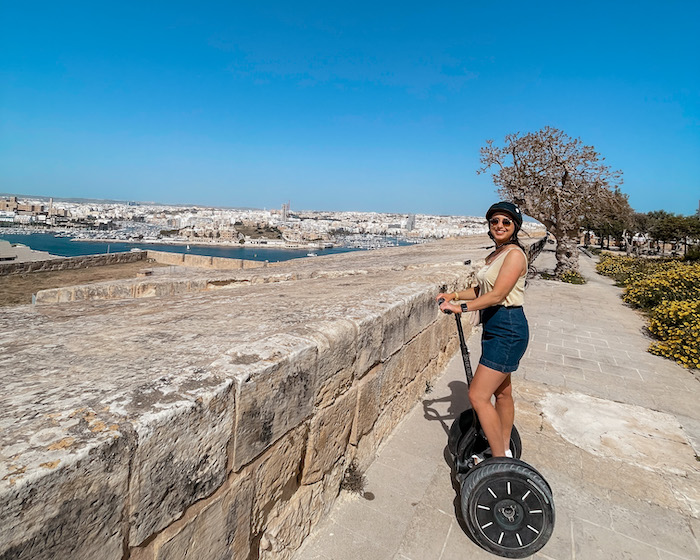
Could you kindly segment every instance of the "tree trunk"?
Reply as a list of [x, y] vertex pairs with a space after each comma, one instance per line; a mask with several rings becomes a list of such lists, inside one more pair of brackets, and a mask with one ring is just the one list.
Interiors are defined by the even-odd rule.
[[577, 237], [576, 232], [570, 232], [568, 236], [565, 234], [556, 235], [557, 241], [555, 252], [557, 263], [554, 271], [556, 276], [560, 276], [567, 271], [579, 272], [578, 263]]
[[623, 230], [622, 236], [624, 240], [626, 256], [630, 256], [632, 249], [632, 243], [633, 243], [632, 239], [633, 235], [629, 234], [627, 230]]

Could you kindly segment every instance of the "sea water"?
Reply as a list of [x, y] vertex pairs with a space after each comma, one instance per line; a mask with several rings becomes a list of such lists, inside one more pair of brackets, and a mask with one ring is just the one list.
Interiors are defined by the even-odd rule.
[[354, 251], [359, 249], [346, 247], [337, 247], [325, 249], [295, 249], [209, 245], [151, 243], [90, 241], [74, 241], [68, 237], [56, 237], [52, 234], [44, 233], [18, 234], [5, 233], [0, 231], [0, 238], [8, 241], [12, 244], [20, 244], [25, 245], [36, 251], [44, 251], [56, 256], [68, 257], [109, 253], [128, 252], [134, 249], [149, 250], [249, 260], [276, 262], [305, 257], [312, 251], [317, 256]]

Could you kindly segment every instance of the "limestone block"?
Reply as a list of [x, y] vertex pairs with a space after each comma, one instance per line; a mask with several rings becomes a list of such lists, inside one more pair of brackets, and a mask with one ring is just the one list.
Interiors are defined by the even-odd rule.
[[376, 440], [374, 428], [371, 431], [361, 437], [357, 444], [353, 446], [349, 449], [348, 456], [349, 461], [355, 460], [360, 471], [362, 472], [366, 471], [376, 458], [379, 445]]
[[135, 284], [134, 297], [138, 298], [142, 298], [153, 297], [156, 295], [156, 286], [151, 282], [144, 282], [142, 283]]
[[208, 282], [193, 284], [192, 280], [186, 279], [185, 279], [172, 282], [171, 293], [173, 295], [182, 295], [192, 291], [194, 285], [201, 286], [201, 288], [194, 289], [196, 291], [203, 290], [207, 289]]
[[58, 303], [59, 299], [59, 291], [55, 289], [48, 289], [46, 290], [41, 290], [37, 292], [34, 302], [38, 305], [47, 304], [53, 304]]
[[268, 558], [273, 559], [288, 558], [301, 544], [312, 528], [321, 518], [328, 515], [340, 491], [340, 487], [348, 462], [341, 458], [324, 476], [322, 481], [302, 487], [288, 502], [281, 501], [275, 504], [264, 532], [261, 538], [260, 558]]
[[314, 497], [323, 491], [322, 482], [313, 485], [301, 487], [298, 492], [294, 494], [288, 502], [281, 503], [272, 513], [260, 542], [259, 560], [287, 560], [300, 545], [311, 530]]
[[214, 363], [235, 375], [237, 385], [236, 406], [236, 424], [233, 452], [233, 467], [236, 471], [252, 460], [288, 431], [300, 424], [312, 414], [314, 397], [316, 390], [317, 364], [317, 348], [309, 341], [285, 334], [276, 334], [259, 341], [252, 349], [250, 344], [235, 345], [227, 352], [225, 357]]
[[150, 249], [147, 253], [147, 258], [152, 259], [161, 264], [180, 265], [184, 263], [185, 254], [181, 253], [174, 253], [162, 251], [151, 251]]
[[295, 492], [298, 487], [298, 480], [306, 447], [308, 426], [301, 425], [287, 434], [268, 450], [260, 460], [251, 468], [255, 481], [255, 488], [252, 515], [252, 534], [259, 533], [263, 528], [267, 515], [275, 503]]
[[59, 558], [69, 558], [73, 560], [121, 560], [123, 539], [121, 518], [127, 494], [129, 465], [129, 442], [117, 432], [104, 433], [89, 445], [73, 450], [71, 438], [66, 438], [47, 448], [60, 458], [39, 465], [40, 474], [27, 478], [21, 478], [22, 467], [18, 464], [16, 476], [4, 476], [0, 498], [0, 560], [53, 560]]
[[85, 300], [89, 298], [89, 292], [88, 287], [84, 286], [74, 286], [71, 288], [72, 292], [72, 296], [71, 301], [76, 301], [76, 302]]
[[383, 321], [383, 333], [381, 355], [382, 362], [401, 349], [404, 344], [406, 339], [405, 332], [407, 321], [407, 307], [401, 299], [395, 302], [385, 310], [382, 317]]
[[236, 270], [242, 268], [242, 260], [238, 259], [234, 259], [218, 257], [214, 257], [212, 260], [212, 266], [217, 269], [226, 270]]
[[374, 440], [375, 450], [380, 448], [385, 439], [392, 433], [394, 426], [391, 411], [391, 407], [386, 407], [381, 411], [372, 431], [373, 438]]
[[438, 347], [433, 342], [433, 329], [431, 325], [407, 342], [402, 351], [406, 356], [407, 365], [417, 372], [422, 370], [424, 366], [431, 357], [436, 357], [437, 351], [433, 354], [431, 349]]
[[110, 284], [94, 284], [85, 287], [85, 299], [91, 299], [89, 300], [100, 299], [110, 299]]
[[250, 553], [250, 515], [253, 490], [249, 481], [245, 478], [241, 483], [235, 484], [211, 502], [191, 521], [162, 545], [155, 556], [155, 560], [194, 560], [234, 558], [247, 559]]
[[322, 408], [332, 403], [337, 396], [346, 391], [351, 386], [355, 371], [357, 344], [357, 332], [355, 326], [352, 322], [342, 319], [332, 321], [317, 322], [293, 329], [290, 333], [307, 339], [316, 344], [318, 356], [318, 373], [317, 382], [318, 392], [315, 402], [316, 406]]
[[357, 444], [362, 436], [370, 432], [379, 415], [381, 404], [381, 393], [384, 365], [377, 365], [358, 383], [357, 389], [358, 395], [356, 413], [351, 434], [350, 441], [353, 445]]
[[381, 360], [381, 355], [383, 339], [383, 328], [382, 315], [377, 311], [373, 311], [353, 319], [357, 330], [357, 364], [356, 368], [357, 376], [361, 377], [373, 366]]
[[384, 405], [394, 399], [395, 397], [411, 379], [411, 375], [413, 370], [413, 366], [408, 366], [406, 362], [406, 353], [402, 351], [389, 358], [384, 365], [384, 370], [382, 376], [382, 383], [380, 397], [380, 403]]
[[410, 382], [403, 392], [405, 400], [402, 404], [402, 408], [396, 411], [399, 416], [397, 425], [416, 404], [423, 398], [426, 393], [426, 384], [423, 375], [428, 375], [428, 366], [423, 371], [418, 374], [414, 380]]
[[166, 297], [168, 296], [184, 294], [192, 291], [192, 282], [188, 280], [169, 280], [165, 281], [162, 281], [156, 284], [156, 297]]
[[200, 291], [205, 291], [208, 286], [208, 279], [192, 279], [187, 282], [187, 291], [193, 292]]
[[127, 299], [132, 298], [134, 293], [134, 289], [133, 284], [121, 283], [111, 283], [109, 286], [109, 299]]
[[391, 400], [419, 375], [432, 358], [436, 360], [438, 352], [438, 344], [435, 336], [436, 324], [433, 324], [411, 340], [401, 351], [386, 362], [382, 387], [381, 402], [386, 403]]
[[439, 361], [437, 357], [434, 359], [430, 360], [423, 370], [419, 373], [417, 377], [417, 381], [425, 386], [429, 383], [432, 384], [432, 381], [436, 379], [443, 371], [439, 366]]
[[399, 423], [425, 393], [425, 382], [418, 378], [410, 383], [398, 393], [394, 395], [394, 398], [385, 404], [377, 420], [373, 429], [376, 447], [378, 448], [393, 431]]
[[431, 287], [413, 294], [407, 298], [408, 309], [407, 312], [407, 322], [405, 328], [405, 340], [409, 341], [423, 331], [436, 320], [439, 313], [439, 308], [435, 300], [435, 289]]
[[342, 396], [332, 405], [327, 408], [319, 410], [311, 421], [309, 431], [309, 442], [307, 448], [301, 484], [311, 484], [320, 480], [345, 453], [348, 445], [349, 437], [355, 415], [357, 396], [357, 389], [354, 388]]
[[338, 461], [323, 477], [322, 486], [323, 491], [318, 493], [313, 493], [312, 506], [312, 523], [314, 524], [322, 517], [329, 513], [340, 491], [340, 486], [344, 476], [347, 466], [352, 458], [346, 457]]
[[444, 336], [443, 321], [443, 317], [438, 317], [438, 319], [429, 326], [422, 334], [424, 336], [428, 338], [428, 347], [427, 351], [429, 356], [436, 357], [441, 353], [446, 343], [447, 342], [440, 337]]
[[70, 288], [59, 288], [58, 291], [58, 303], [65, 303], [73, 301], [73, 290]]
[[269, 264], [267, 262], [255, 261], [244, 260], [243, 263], [243, 268], [246, 269], [264, 267], [265, 267]]
[[[220, 381], [216, 377], [209, 379], [201, 378], [197, 380], [198, 387], [193, 394], [179, 393], [164, 384], [146, 387], [132, 395], [131, 407], [144, 409], [134, 422], [133, 427], [137, 437], [137, 443], [132, 463], [129, 496], [130, 546], [139, 545], [147, 538], [181, 516], [189, 505], [212, 494], [225, 481], [227, 468], [227, 447], [232, 434], [235, 410], [233, 399], [233, 380]], [[218, 380], [219, 384], [209, 388], [207, 382], [215, 384]]]

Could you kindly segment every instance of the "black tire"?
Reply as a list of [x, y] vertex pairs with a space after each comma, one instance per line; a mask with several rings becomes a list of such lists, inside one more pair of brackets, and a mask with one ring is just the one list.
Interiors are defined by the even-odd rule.
[[514, 459], [520, 459], [522, 452], [522, 442], [518, 431], [515, 425], [511, 429], [510, 445], [510, 449]]
[[509, 558], [523, 558], [533, 555], [547, 543], [553, 531], [555, 520], [555, 510], [550, 487], [538, 472], [525, 463], [516, 459], [498, 458], [484, 461], [471, 471], [463, 480], [461, 490], [462, 515], [473, 538], [484, 549], [499, 556]]

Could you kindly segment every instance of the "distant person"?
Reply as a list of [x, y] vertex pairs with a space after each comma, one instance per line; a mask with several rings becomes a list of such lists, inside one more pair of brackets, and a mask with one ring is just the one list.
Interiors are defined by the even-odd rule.
[[[488, 440], [492, 456], [496, 457], [511, 456], [510, 439], [514, 418], [514, 405], [512, 396], [511, 373], [516, 371], [528, 345], [529, 329], [523, 309], [525, 280], [528, 269], [527, 258], [523, 247], [518, 240], [518, 233], [522, 226], [522, 214], [519, 208], [511, 202], [501, 201], [491, 206], [486, 214], [489, 225], [489, 236], [496, 244], [495, 250], [488, 255], [484, 265], [476, 274], [477, 285], [451, 294], [440, 293], [436, 299], [445, 299], [439, 309], [456, 313], [480, 310], [483, 327], [481, 357], [469, 390], [469, 399]], [[483, 456], [473, 456], [475, 464], [483, 460]], [[494, 394], [496, 398], [494, 407], [490, 399]], [[459, 306], [455, 301], [467, 301]]]

